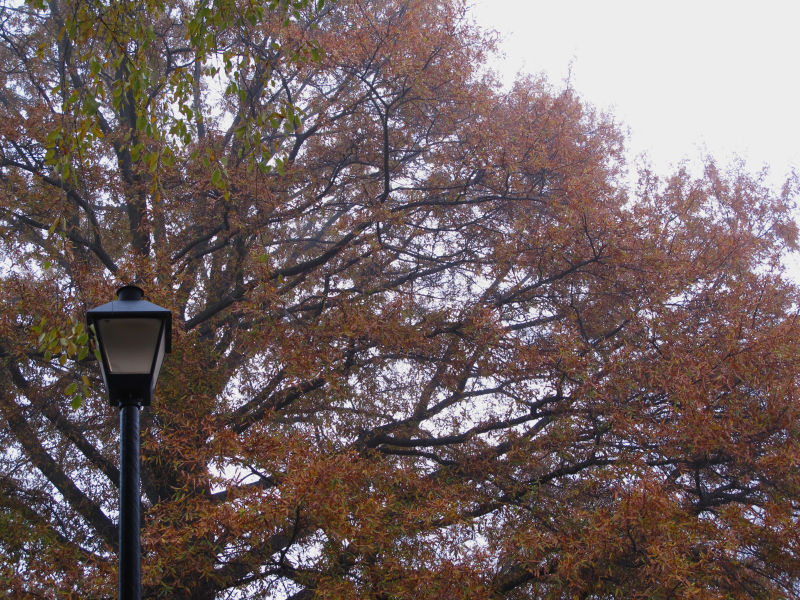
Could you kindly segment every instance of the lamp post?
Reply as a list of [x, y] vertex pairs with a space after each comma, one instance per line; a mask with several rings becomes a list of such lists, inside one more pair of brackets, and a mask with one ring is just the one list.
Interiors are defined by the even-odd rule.
[[100, 356], [102, 373], [111, 405], [117, 407], [120, 413], [120, 493], [119, 528], [119, 600], [141, 600], [140, 500], [140, 445], [139, 414], [140, 408], [151, 404], [158, 376], [165, 353], [171, 352], [171, 314], [169, 310], [143, 300], [144, 292], [138, 286], [128, 285], [117, 290], [118, 299], [87, 311], [87, 322], [95, 334]]

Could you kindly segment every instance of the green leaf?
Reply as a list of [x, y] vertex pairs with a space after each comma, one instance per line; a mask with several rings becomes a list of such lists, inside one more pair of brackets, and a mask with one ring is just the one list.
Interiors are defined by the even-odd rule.
[[76, 382], [72, 382], [67, 386], [65, 390], [65, 394], [68, 396], [72, 396], [77, 390], [77, 384]]
[[79, 409], [82, 405], [84, 400], [84, 396], [81, 394], [77, 394], [72, 397], [71, 404], [72, 409], [75, 410]]
[[87, 114], [92, 115], [96, 113], [98, 109], [99, 105], [96, 99], [92, 96], [88, 96], [84, 102], [84, 109]]

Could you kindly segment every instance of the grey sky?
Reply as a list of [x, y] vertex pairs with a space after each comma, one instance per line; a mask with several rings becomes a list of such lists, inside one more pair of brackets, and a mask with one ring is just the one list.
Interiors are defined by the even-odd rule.
[[782, 180], [792, 166], [800, 166], [800, 2], [767, 0], [758, 1], [674, 0], [665, 3], [646, 0], [568, 0], [552, 2], [513, 0], [473, 0], [473, 15], [483, 25], [501, 32], [506, 59], [496, 64], [506, 79], [517, 71], [542, 72], [557, 86], [569, 75], [572, 86], [598, 108], [609, 109], [632, 130], [629, 145], [633, 155], [646, 152], [661, 173], [683, 158], [695, 159], [707, 151], [726, 164], [739, 155], [753, 170], [769, 163], [773, 181]]

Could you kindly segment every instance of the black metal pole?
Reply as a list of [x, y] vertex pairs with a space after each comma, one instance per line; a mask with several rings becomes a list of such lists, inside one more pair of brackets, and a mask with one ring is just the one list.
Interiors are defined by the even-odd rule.
[[120, 408], [120, 500], [119, 523], [119, 600], [141, 600], [140, 500], [140, 450], [139, 403], [123, 404]]

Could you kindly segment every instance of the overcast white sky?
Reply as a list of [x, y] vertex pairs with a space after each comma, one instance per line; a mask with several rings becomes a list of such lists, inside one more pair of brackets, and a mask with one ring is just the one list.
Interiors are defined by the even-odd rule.
[[696, 159], [708, 151], [726, 165], [736, 156], [744, 158], [752, 170], [770, 164], [773, 181], [782, 180], [792, 167], [800, 168], [800, 0], [672, 0], [668, 1], [644, 0], [471, 0], [473, 15], [481, 25], [501, 32], [506, 59], [497, 65], [504, 78], [511, 79], [517, 71], [543, 73], [557, 86], [569, 76], [573, 88], [598, 108], [609, 109], [631, 129], [629, 147], [634, 156], [644, 151], [662, 174], [683, 158]]

